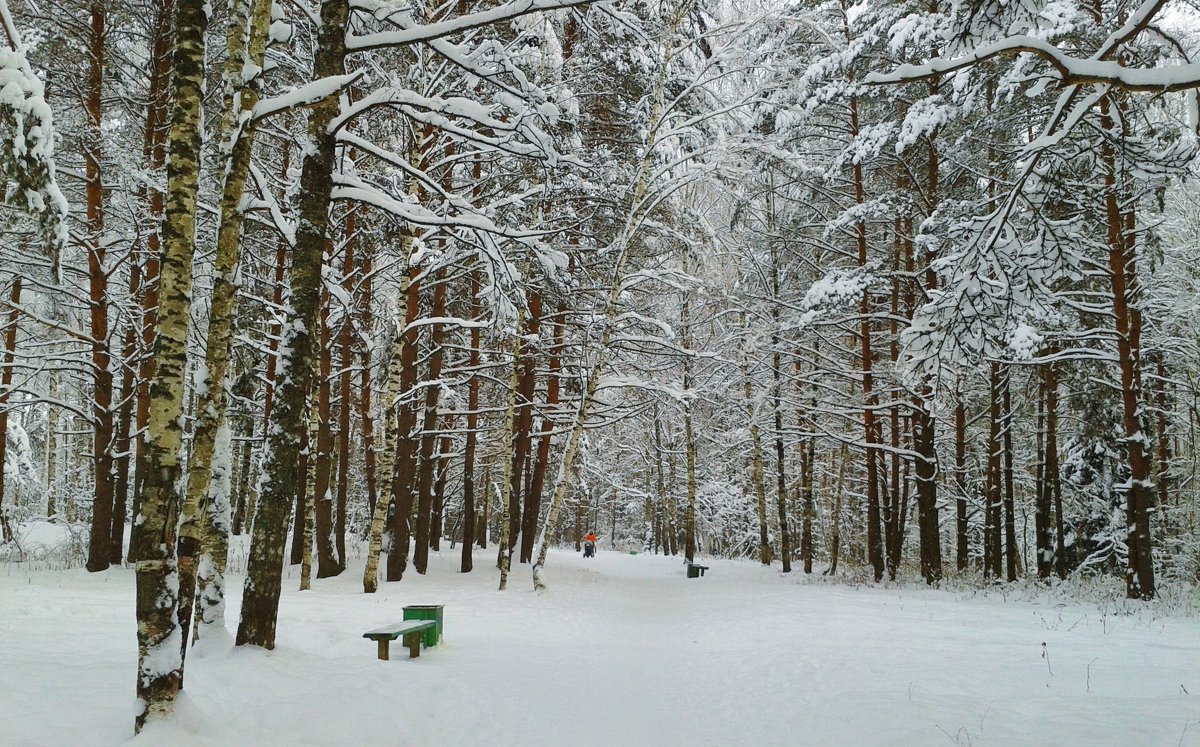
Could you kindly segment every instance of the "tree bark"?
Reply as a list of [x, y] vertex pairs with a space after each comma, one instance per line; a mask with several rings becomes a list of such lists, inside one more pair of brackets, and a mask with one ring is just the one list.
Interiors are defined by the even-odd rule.
[[[434, 323], [431, 329], [431, 347], [428, 384], [425, 390], [424, 412], [420, 436], [420, 450], [417, 491], [418, 501], [413, 542], [413, 568], [420, 574], [427, 573], [435, 463], [434, 453], [438, 440], [436, 430], [443, 361], [443, 325]], [[439, 273], [433, 292], [431, 315], [436, 319], [445, 316], [447, 282]]]
[[154, 353], [155, 371], [150, 393], [146, 468], [131, 542], [136, 564], [136, 617], [138, 624], [139, 671], [136, 690], [143, 709], [136, 715], [135, 730], [140, 730], [147, 720], [169, 716], [183, 679], [182, 638], [175, 615], [179, 596], [177, 557], [193, 557], [198, 549], [193, 542], [182, 542], [175, 548], [180, 502], [180, 459], [183, 442], [183, 413], [195, 232], [196, 199], [201, 157], [201, 108], [203, 96], [207, 7], [203, 0], [178, 0], [175, 27], [176, 39], [173, 76], [174, 105], [171, 117], [164, 246], [159, 279], [160, 312], [157, 317]]
[[[133, 498], [132, 515], [138, 516], [141, 487], [146, 471], [145, 436], [150, 418], [151, 383], [155, 373], [154, 343], [158, 325], [160, 256], [162, 247], [160, 236], [162, 219], [165, 209], [165, 196], [161, 190], [149, 186], [144, 197], [150, 226], [141, 281], [141, 346], [138, 367], [135, 415]], [[157, 174], [165, 167], [167, 155], [166, 141], [171, 104], [174, 94], [171, 77], [174, 34], [175, 0], [158, 0], [151, 49], [150, 84], [143, 145], [143, 155], [148, 173]], [[128, 560], [134, 562], [134, 547], [131, 539]]]
[[0, 374], [0, 522], [3, 526], [3, 535], [0, 540], [4, 542], [12, 540], [12, 532], [4, 508], [7, 441], [7, 431], [9, 416], [9, 401], [12, 382], [18, 324], [22, 287], [22, 275], [14, 274], [12, 281], [10, 293], [11, 310], [7, 320], [4, 338], [3, 368]]
[[[180, 556], [180, 596], [179, 619], [185, 643], [192, 617], [192, 601], [196, 593], [197, 573], [202, 578], [198, 592], [202, 602], [196, 612], [196, 637], [224, 628], [224, 573], [227, 562], [230, 521], [230, 479], [233, 466], [227, 420], [230, 359], [237, 302], [237, 277], [244, 216], [241, 203], [250, 169], [255, 132], [252, 121], [241, 130], [241, 115], [258, 103], [257, 79], [245, 80], [243, 69], [246, 59], [258, 70], [263, 66], [271, 9], [270, 0], [239, 0], [233, 4], [226, 37], [225, 94], [220, 135], [229, 141], [222, 145], [226, 166], [221, 199], [203, 378], [196, 410], [180, 540], [199, 545], [198, 556]], [[223, 450], [218, 449], [219, 440], [224, 439]]]
[[[312, 145], [304, 156], [299, 193], [300, 218], [292, 264], [291, 298], [285, 323], [282, 367], [285, 373], [278, 385], [277, 400], [266, 437], [267, 445], [252, 537], [237, 645], [255, 645], [270, 649], [274, 647], [288, 511], [298, 489], [297, 465], [306, 413], [306, 398], [312, 383], [318, 296], [321, 285], [321, 264], [329, 226], [328, 214], [335, 164], [336, 134], [330, 131], [330, 124], [339, 111], [338, 98], [328, 97], [310, 107], [308, 135]], [[344, 74], [346, 24], [348, 15], [348, 0], [323, 0], [321, 7], [321, 19], [313, 76], [318, 79]]]
[[969, 534], [967, 496], [968, 489], [966, 461], [966, 410], [962, 400], [962, 392], [957, 390], [954, 414], [955, 432], [955, 476], [957, 496], [956, 501], [956, 566], [959, 571], [966, 571], [969, 563]]
[[[333, 508], [331, 482], [334, 442], [332, 426], [332, 333], [329, 322], [330, 295], [323, 287], [319, 295], [319, 326], [315, 396], [317, 425], [315, 433], [310, 434], [312, 438], [310, 450], [315, 453], [315, 458], [309, 458], [313, 465], [313, 492], [311, 499], [315, 512], [315, 540], [318, 558], [317, 578], [325, 578], [337, 575], [341, 569], [334, 553], [333, 532]], [[327, 255], [331, 245], [327, 243]]]
[[106, 50], [106, 3], [95, 0], [90, 7], [88, 94], [84, 107], [87, 123], [87, 141], [85, 146], [87, 235], [86, 246], [89, 282], [91, 357], [93, 380], [93, 450], [95, 489], [92, 507], [91, 530], [86, 568], [93, 572], [107, 569], [110, 563], [113, 516], [113, 478], [112, 471], [113, 423], [112, 404], [113, 378], [110, 365], [106, 254], [104, 231], [101, 135], [103, 85]]
[[519, 400], [513, 454], [512, 486], [510, 496], [510, 539], [514, 544], [519, 534], [521, 541], [520, 563], [528, 563], [532, 558], [534, 536], [538, 517], [536, 511], [531, 518], [521, 500], [523, 482], [526, 474], [525, 467], [530, 454], [534, 396], [536, 385], [536, 357], [531, 340], [536, 339], [540, 332], [541, 294], [531, 289], [528, 293], [528, 314], [521, 343], [522, 370], [518, 385]]
[[1004, 502], [1004, 522], [1006, 566], [1007, 580], [1011, 582], [1018, 579], [1018, 550], [1016, 541], [1013, 464], [1012, 431], [1013, 420], [1012, 415], [1011, 384], [1011, 367], [1005, 366], [1002, 377], [1003, 395], [1003, 419], [1002, 424], [1004, 459], [1003, 464]]
[[[1136, 269], [1136, 252], [1132, 201], [1126, 200], [1129, 212], [1122, 212], [1115, 148], [1107, 138], [1100, 149], [1104, 167], [1105, 201], [1109, 255], [1109, 273], [1112, 292], [1121, 388], [1123, 437], [1131, 475], [1123, 491], [1126, 504], [1128, 561], [1126, 576], [1128, 598], [1152, 599], [1156, 593], [1153, 564], [1150, 519], [1153, 508], [1153, 489], [1149, 454], [1149, 440], [1142, 426], [1141, 337], [1142, 320], [1139, 304], [1140, 289]], [[1115, 119], [1111, 113], [1110, 95], [1100, 100], [1101, 128], [1114, 136], [1119, 136]]]
[[[346, 544], [347, 514], [349, 499], [349, 481], [351, 450], [351, 414], [353, 406], [353, 372], [354, 360], [353, 337], [353, 309], [348, 306], [343, 311], [343, 316], [339, 330], [339, 344], [341, 367], [339, 382], [337, 495], [336, 500], [335, 545], [338, 573], [344, 571], [346, 566]], [[343, 225], [343, 251], [342, 288], [345, 298], [352, 298], [354, 290], [355, 266], [354, 248], [356, 227], [354, 210], [348, 210]], [[369, 496], [369, 503], [373, 507], [374, 497]]]

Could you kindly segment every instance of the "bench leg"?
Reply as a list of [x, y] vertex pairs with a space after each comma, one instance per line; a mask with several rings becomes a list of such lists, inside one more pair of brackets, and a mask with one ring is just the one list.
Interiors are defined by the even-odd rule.
[[405, 636], [405, 642], [409, 649], [410, 658], [418, 658], [420, 654], [421, 632], [417, 632], [415, 633], [410, 633]]
[[389, 647], [390, 641], [387, 639], [380, 639], [377, 641], [378, 649], [378, 659], [385, 661], [389, 660]]
[[705, 569], [701, 567], [700, 572], [700, 576], [703, 577], [704, 577], [705, 573]]

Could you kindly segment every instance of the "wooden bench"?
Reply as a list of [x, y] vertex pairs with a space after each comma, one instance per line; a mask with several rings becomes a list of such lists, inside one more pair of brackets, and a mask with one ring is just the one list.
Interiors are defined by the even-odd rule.
[[686, 562], [687, 572], [687, 578], [693, 578], [702, 577], [709, 568], [708, 566], [701, 565], [688, 561], [690, 562]]
[[390, 642], [399, 638], [403, 638], [403, 642], [409, 649], [410, 658], [419, 657], [422, 635], [425, 631], [436, 627], [437, 623], [433, 620], [412, 620], [398, 623], [365, 633], [363, 637], [378, 642], [378, 660], [389, 660], [389, 648]]

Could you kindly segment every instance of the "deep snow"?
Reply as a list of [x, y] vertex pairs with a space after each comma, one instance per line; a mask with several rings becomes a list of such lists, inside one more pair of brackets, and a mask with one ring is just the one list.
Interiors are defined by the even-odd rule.
[[[457, 574], [457, 553], [433, 554], [429, 576], [410, 575], [372, 595], [361, 594], [361, 560], [339, 578], [314, 581], [313, 591], [298, 593], [295, 569], [285, 581], [276, 651], [234, 650], [228, 641], [213, 642], [189, 654], [185, 692], [174, 723], [150, 727], [134, 744], [691, 745], [1200, 745], [1200, 621], [1152, 605], [1116, 615], [1106, 606], [911, 588], [861, 588], [819, 583], [742, 562], [715, 560], [706, 578], [688, 580], [678, 559], [602, 553], [593, 561], [564, 550], [552, 553], [547, 568], [549, 592], [529, 592], [528, 566], [517, 566], [507, 592], [497, 592], [492, 550], [476, 553], [476, 572]], [[122, 568], [95, 575], [80, 571], [32, 571], [0, 564], [0, 744], [109, 745], [131, 737], [135, 657], [132, 572]], [[390, 662], [379, 662], [363, 631], [400, 619], [402, 604], [446, 604], [445, 644], [412, 661], [398, 644]], [[242, 578], [231, 577], [230, 629], [236, 624]]]

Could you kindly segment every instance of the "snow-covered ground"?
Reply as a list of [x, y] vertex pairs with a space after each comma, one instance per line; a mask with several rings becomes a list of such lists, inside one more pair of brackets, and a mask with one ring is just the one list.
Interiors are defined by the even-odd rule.
[[[477, 554], [476, 573], [456, 574], [457, 552], [434, 555], [429, 576], [411, 575], [371, 596], [360, 593], [361, 562], [340, 578], [315, 581], [313, 591], [298, 593], [295, 572], [285, 583], [276, 651], [234, 650], [228, 642], [192, 651], [176, 722], [147, 729], [135, 744], [386, 745], [1200, 745], [1200, 621], [1153, 606], [1113, 614], [1121, 605], [1096, 605], [912, 588], [855, 588], [791, 578], [748, 562], [712, 561], [708, 577], [688, 580], [678, 560], [603, 552], [592, 561], [566, 551], [553, 553], [547, 568], [551, 591], [532, 593], [526, 565], [516, 568], [508, 592], [497, 592], [491, 550]], [[132, 572], [36, 571], [0, 564], [0, 745], [109, 745], [131, 737], [135, 654]], [[389, 663], [375, 660], [375, 644], [360, 637], [365, 630], [400, 619], [403, 604], [446, 604], [445, 644], [412, 661], [398, 644]], [[230, 627], [236, 623], [240, 578], [231, 579]]]

